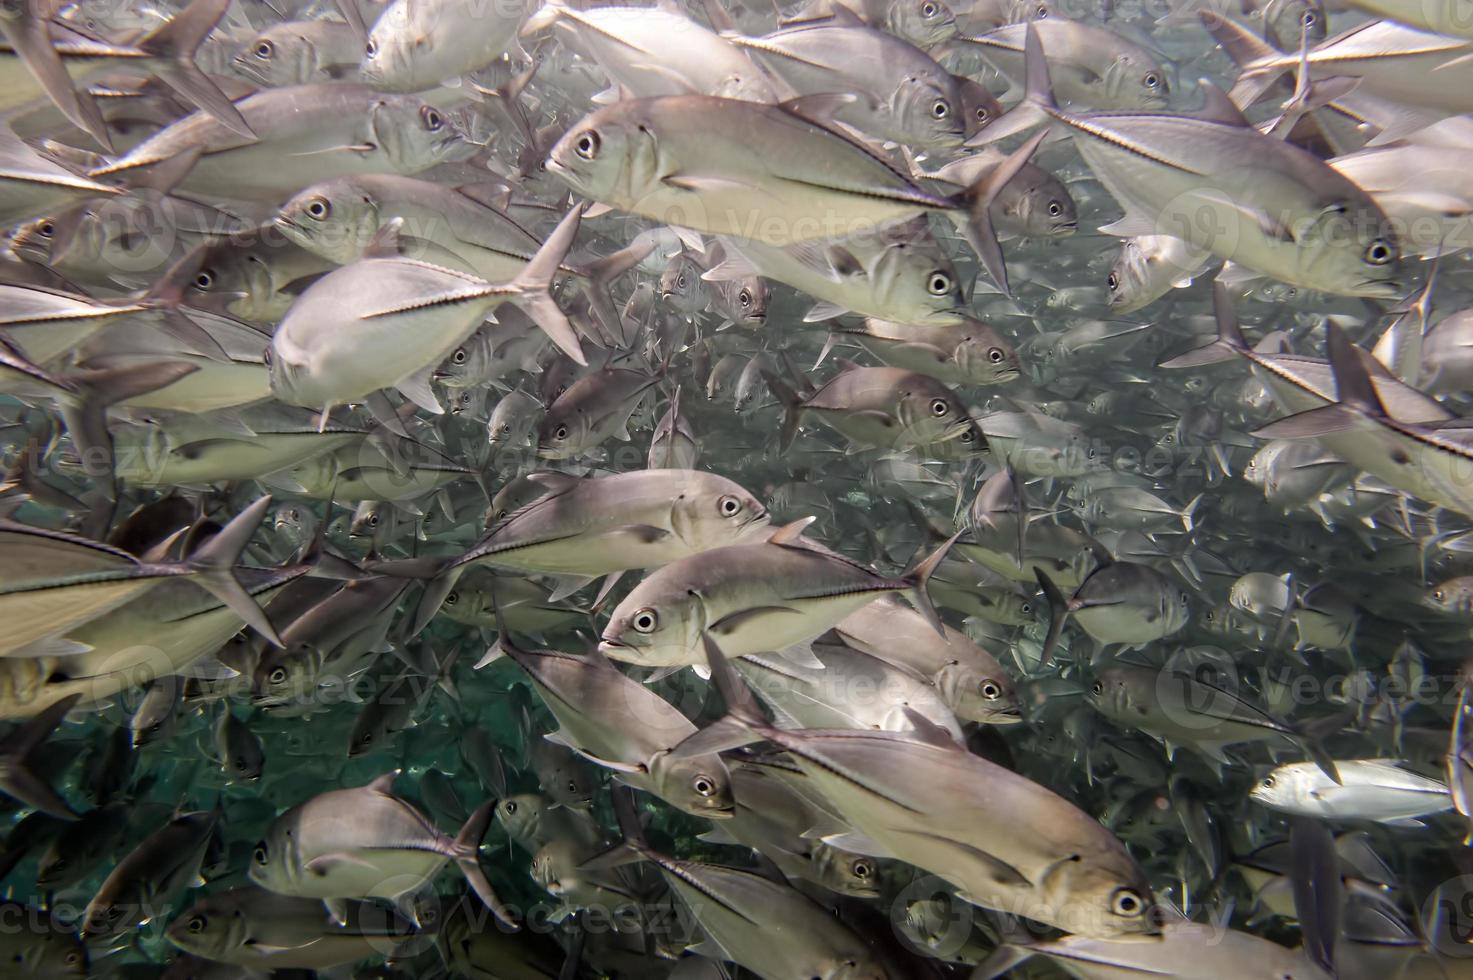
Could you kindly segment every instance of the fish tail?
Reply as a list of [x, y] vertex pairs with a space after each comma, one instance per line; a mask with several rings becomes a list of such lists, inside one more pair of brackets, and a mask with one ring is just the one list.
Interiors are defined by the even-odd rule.
[[587, 860], [578, 866], [579, 872], [604, 871], [647, 860], [656, 853], [647, 842], [635, 805], [634, 791], [628, 786], [614, 786], [611, 790], [611, 800], [622, 838], [617, 844]]
[[993, 281], [1005, 296], [1011, 298], [1002, 251], [993, 226], [990, 209], [997, 196], [1027, 163], [1048, 132], [1045, 128], [1035, 134], [999, 164], [990, 170], [964, 192], [969, 214], [964, 231], [964, 235]]
[[802, 407], [802, 402], [798, 394], [784, 381], [771, 371], [763, 370], [762, 375], [773, 395], [784, 408], [784, 414], [780, 434], [780, 450], [786, 452], [791, 446], [796, 436]]
[[464, 566], [456, 565], [446, 570], [427, 584], [416, 608], [415, 617], [411, 630], [411, 635], [416, 635], [423, 631], [441, 607], [446, 597], [453, 589], [463, 571]]
[[1325, 739], [1341, 731], [1352, 716], [1346, 713], [1338, 713], [1333, 715], [1315, 719], [1299, 724], [1296, 728], [1297, 739], [1315, 764], [1337, 785], [1342, 783], [1335, 761], [1328, 751], [1324, 743]]
[[1209, 33], [1242, 71], [1231, 92], [1232, 102], [1241, 109], [1245, 109], [1258, 101], [1278, 80], [1288, 68], [1269, 68], [1257, 67], [1260, 62], [1277, 58], [1284, 53], [1241, 25], [1211, 10], [1203, 10], [1198, 13], [1198, 18]]
[[77, 693], [55, 702], [22, 724], [0, 743], [0, 758], [5, 762], [0, 768], [0, 790], [28, 806], [62, 820], [75, 820], [79, 817], [43, 776], [33, 769], [28, 758], [46, 740], [62, 721], [67, 713], [82, 697]]
[[952, 546], [966, 531], [962, 530], [954, 533], [904, 575], [903, 580], [910, 585], [906, 595], [917, 610], [921, 613], [940, 636], [945, 637], [945, 629], [928, 595], [927, 588], [929, 578], [944, 559]]
[[501, 903], [479, 863], [478, 855], [480, 844], [493, 818], [497, 802], [494, 798], [484, 802], [471, 816], [455, 838], [453, 846], [455, 862], [465, 876], [473, 891], [498, 919], [514, 930], [519, 928], [511, 912]]
[[1045, 666], [1049, 664], [1058, 645], [1069, 609], [1068, 603], [1055, 583], [1041, 568], [1035, 568], [1036, 578], [1049, 604], [1050, 610], [1050, 623], [1040, 656], [1040, 666]]
[[157, 60], [152, 70], [158, 79], [239, 136], [256, 139], [255, 133], [231, 101], [195, 63], [195, 53], [227, 11], [231, 0], [195, 0], [188, 7], [136, 43], [138, 48]]
[[1384, 419], [1389, 416], [1380, 399], [1365, 363], [1366, 354], [1353, 344], [1342, 328], [1332, 322], [1326, 325], [1330, 360], [1339, 400], [1333, 404], [1299, 413], [1261, 427], [1252, 434], [1261, 438], [1311, 438], [1343, 431], [1353, 427], [1364, 417]]
[[51, 17], [38, 12], [35, 5], [23, 5], [26, 11], [8, 19], [4, 34], [12, 49], [38, 84], [67, 119], [91, 136], [102, 148], [111, 153], [113, 149], [106, 123], [90, 91], [84, 86], [80, 88], [76, 86], [53, 45], [50, 33]]
[[572, 326], [551, 295], [550, 287], [576, 238], [585, 205], [581, 202], [570, 210], [518, 277], [512, 283], [519, 293], [512, 301], [526, 312], [561, 350], [582, 367], [588, 363], [578, 337]]
[[1158, 367], [1167, 369], [1182, 368], [1193, 368], [1228, 360], [1250, 349], [1240, 329], [1233, 304], [1226, 287], [1220, 283], [1214, 283], [1213, 300], [1217, 337], [1205, 345], [1159, 363]]
[[713, 638], [707, 632], [702, 638], [712, 681], [727, 707], [727, 714], [711, 725], [691, 735], [672, 750], [671, 758], [685, 758], [724, 751], [762, 740], [772, 730], [757, 704], [752, 692], [737, 675]]
[[265, 611], [245, 589], [235, 575], [234, 567], [270, 507], [272, 497], [267, 493], [235, 517], [218, 533], [186, 560], [192, 580], [214, 595], [244, 621], [278, 648], [284, 645]]
[[1012, 109], [977, 132], [965, 145], [972, 147], [993, 143], [1024, 132], [1047, 121], [1052, 110], [1057, 108], [1048, 67], [1037, 33], [1030, 22], [1025, 35], [1025, 93], [1023, 99]]
[[113, 481], [113, 446], [107, 423], [107, 409], [116, 403], [165, 387], [198, 370], [198, 366], [182, 362], [160, 362], [109, 368], [83, 370], [64, 376], [68, 391], [59, 397], [62, 417], [79, 451], [88, 462], [102, 461], [106, 468], [100, 479], [108, 487]]
[[586, 263], [580, 270], [588, 278], [583, 290], [591, 309], [611, 339], [621, 337], [623, 332], [621, 319], [614, 307], [609, 285], [616, 279], [643, 261], [654, 249], [654, 240], [636, 242], [607, 256]]

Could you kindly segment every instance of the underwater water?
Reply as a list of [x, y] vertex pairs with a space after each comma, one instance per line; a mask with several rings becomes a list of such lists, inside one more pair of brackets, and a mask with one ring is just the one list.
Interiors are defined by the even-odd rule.
[[0, 210], [9, 240], [0, 262], [0, 978], [740, 978], [864, 980], [1018, 977], [1408, 980], [1473, 976], [1473, 739], [1467, 661], [1473, 629], [1473, 166], [1473, 0], [817, 0], [809, 5], [668, 0], [644, 7], [547, 0], [79, 0], [0, 3]]

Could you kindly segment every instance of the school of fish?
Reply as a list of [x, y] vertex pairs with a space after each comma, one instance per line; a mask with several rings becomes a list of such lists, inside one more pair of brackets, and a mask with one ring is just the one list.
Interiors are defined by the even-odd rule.
[[1473, 977], [1473, 0], [543, 0], [0, 0], [0, 977], [219, 980], [948, 980], [954, 978], [1409, 980]]

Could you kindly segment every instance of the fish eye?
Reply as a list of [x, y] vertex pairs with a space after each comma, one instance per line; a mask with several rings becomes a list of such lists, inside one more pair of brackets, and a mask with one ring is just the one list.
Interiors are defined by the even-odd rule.
[[500, 431], [504, 433], [508, 433], [511, 431], [511, 427], [509, 423], [503, 422], [500, 426]]
[[860, 859], [854, 862], [851, 868], [851, 872], [854, 877], [861, 880], [867, 880], [873, 875], [874, 871], [873, 867], [868, 861]]
[[83, 955], [80, 951], [72, 950], [67, 953], [64, 958], [65, 964], [69, 966], [75, 966], [81, 963], [83, 959]]
[[45, 237], [52, 237], [55, 231], [55, 227], [52, 221], [48, 220], [40, 224], [38, 229], [41, 235]]
[[1266, 789], [1271, 788], [1275, 785], [1275, 778], [1272, 774], [1264, 778], [1261, 783], [1261, 786]]
[[677, 287], [683, 289], [687, 287], [687, 278], [685, 274], [680, 274], [677, 278]]
[[951, 291], [951, 281], [948, 275], [943, 272], [938, 271], [932, 273], [928, 280], [927, 288], [932, 295], [941, 296], [945, 295]]
[[253, 852], [253, 858], [256, 864], [263, 866], [267, 865], [269, 860], [269, 854], [266, 842], [261, 840], [256, 846]]
[[1120, 284], [1119, 277], [1113, 272], [1107, 276], [1107, 286], [1110, 291], [1114, 292], [1118, 290]]
[[656, 611], [652, 608], [644, 608], [637, 611], [631, 619], [632, 626], [638, 632], [646, 634], [652, 633], [658, 626], [658, 617]]
[[263, 39], [258, 41], [254, 48], [254, 53], [259, 59], [266, 60], [271, 58], [274, 54], [274, 45], [268, 40]]
[[692, 787], [698, 795], [708, 798], [715, 794], [716, 790], [716, 785], [714, 780], [710, 777], [701, 773], [692, 780]]
[[1117, 888], [1113, 894], [1111, 900], [1112, 909], [1115, 914], [1126, 917], [1135, 917], [1141, 915], [1145, 910], [1145, 903], [1137, 891], [1128, 887]]
[[567, 785], [568, 791], [575, 793], [578, 789], [576, 781], [570, 780]]
[[1365, 260], [1372, 265], [1382, 266], [1390, 263], [1395, 258], [1395, 251], [1389, 242], [1383, 239], [1377, 239], [1368, 246], [1364, 254]]
[[950, 114], [950, 108], [948, 103], [944, 100], [937, 99], [933, 104], [931, 108], [932, 117], [939, 120], [947, 118]]
[[368, 523], [370, 527], [376, 527], [379, 522], [379, 518], [377, 514], [371, 514], [368, 519]]
[[456, 364], [464, 364], [467, 359], [467, 351], [463, 348], [459, 348], [452, 354], [452, 361]]
[[995, 700], [1001, 696], [1001, 688], [995, 681], [989, 680], [984, 680], [979, 689], [982, 696], [988, 700]]
[[933, 416], [941, 417], [949, 413], [950, 407], [947, 401], [937, 397], [930, 402], [930, 409]]
[[746, 289], [742, 289], [739, 294], [738, 299], [741, 306], [745, 308], [750, 306], [752, 301], [750, 292]]
[[505, 806], [505, 810], [508, 815], [513, 815], [517, 813], [519, 804], [515, 801], [506, 801]]
[[1097, 680], [1092, 686], [1092, 692], [1097, 696], [1103, 695], [1104, 687], [1103, 682]]
[[584, 159], [591, 161], [597, 157], [601, 143], [600, 138], [595, 130], [589, 129], [579, 135], [574, 145], [575, 154]]
[[215, 277], [212, 271], [207, 269], [201, 269], [195, 276], [193, 281], [196, 288], [203, 290], [208, 290], [215, 284]]
[[1313, 27], [1317, 22], [1317, 18], [1313, 10], [1307, 10], [1301, 16], [1300, 21], [1302, 26], [1307, 27]]
[[557, 427], [554, 433], [554, 438], [558, 440], [563, 440], [567, 438], [568, 430], [564, 424]]
[[1058, 201], [1054, 200], [1049, 202], [1048, 209], [1049, 216], [1058, 217], [1062, 212], [1062, 206]]
[[731, 517], [739, 513], [742, 508], [741, 501], [736, 497], [732, 495], [723, 495], [718, 502], [718, 507], [722, 516]]
[[284, 683], [287, 678], [287, 672], [286, 668], [282, 666], [278, 666], [271, 671], [268, 676], [268, 680], [273, 684], [279, 684]]
[[939, 11], [935, 3], [927, 2], [922, 4], [920, 9], [923, 17], [928, 19], [936, 16]]
[[1025, 601], [1020, 606], [1020, 610], [1025, 614], [1031, 614], [1032, 610], [1032, 604]]
[[974, 115], [979, 123], [987, 123], [990, 119], [990, 112], [986, 106], [978, 106], [974, 111]]
[[1154, 89], [1160, 86], [1161, 82], [1160, 76], [1155, 72], [1149, 72], [1144, 76], [1143, 83], [1147, 88]]
[[323, 220], [329, 216], [331, 212], [331, 207], [327, 200], [320, 197], [311, 199], [305, 210], [308, 216], [316, 220]]
[[426, 106], [421, 111], [421, 115], [426, 129], [431, 132], [437, 132], [444, 126], [444, 118], [439, 111], [432, 107]]
[[201, 915], [194, 915], [186, 922], [186, 929], [193, 934], [199, 934], [204, 930], [207, 924], [206, 916]]
[[365, 50], [367, 57], [372, 58], [378, 53], [378, 45], [375, 39], [370, 37], [366, 43]]
[[1163, 437], [1163, 442], [1168, 445], [1175, 443], [1175, 438], [1173, 434], [1168, 434]]
[[1445, 591], [1442, 589], [1438, 589], [1433, 592], [1434, 598], [1439, 601], [1443, 601], [1445, 598]]
[[1005, 353], [999, 348], [993, 347], [988, 349], [987, 355], [990, 362], [995, 364], [1000, 363], [1005, 359]]

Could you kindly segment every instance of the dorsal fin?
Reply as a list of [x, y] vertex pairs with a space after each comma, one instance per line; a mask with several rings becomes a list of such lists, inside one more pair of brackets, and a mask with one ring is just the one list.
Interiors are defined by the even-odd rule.
[[782, 545], [793, 544], [807, 527], [817, 519], [811, 515], [790, 523], [780, 528], [768, 538], [768, 543]]
[[1239, 108], [1225, 92], [1209, 79], [1201, 79], [1199, 85], [1204, 94], [1205, 99], [1203, 107], [1195, 113], [1199, 119], [1240, 127], [1246, 127], [1250, 125]]

